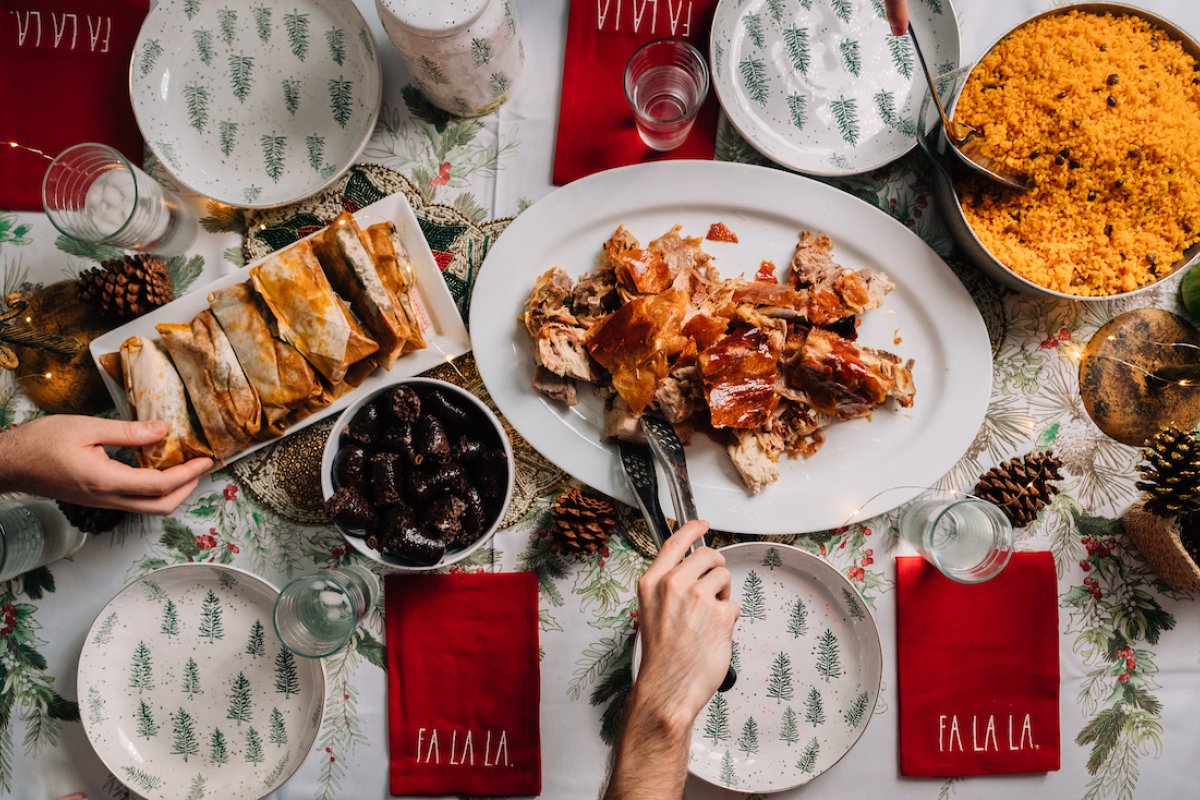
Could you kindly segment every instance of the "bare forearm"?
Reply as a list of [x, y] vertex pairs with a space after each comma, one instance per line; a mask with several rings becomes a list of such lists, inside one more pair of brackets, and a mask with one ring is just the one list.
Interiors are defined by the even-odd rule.
[[674, 717], [659, 704], [640, 695], [635, 687], [623, 732], [619, 740], [612, 774], [603, 800], [643, 800], [648, 797], [657, 800], [677, 800], [683, 797], [690, 740], [690, 722]]

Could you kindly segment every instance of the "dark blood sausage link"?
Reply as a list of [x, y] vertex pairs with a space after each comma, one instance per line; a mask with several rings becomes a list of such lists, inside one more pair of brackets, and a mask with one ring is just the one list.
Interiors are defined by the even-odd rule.
[[406, 423], [393, 425], [387, 428], [380, 443], [383, 450], [399, 453], [409, 465], [420, 465], [425, 458], [417, 450], [415, 432], [412, 425]]
[[467, 434], [464, 434], [459, 436], [454, 445], [453, 450], [454, 459], [461, 462], [472, 462], [482, 457], [488, 450], [487, 445], [480, 439], [474, 437]]
[[446, 544], [421, 527], [408, 515], [401, 515], [393, 518], [383, 537], [379, 537], [377, 548], [382, 555], [407, 561], [420, 566], [432, 566], [442, 559], [446, 551]]
[[461, 497], [451, 494], [443, 494], [434, 501], [429, 508], [427, 516], [430, 524], [444, 540], [450, 543], [458, 544], [463, 536], [463, 517], [467, 508], [467, 504]]
[[419, 395], [411, 388], [407, 386], [398, 386], [389, 392], [387, 398], [387, 406], [393, 418], [400, 423], [411, 424], [416, 422], [421, 414], [421, 401]]
[[435, 465], [427, 465], [412, 471], [409, 477], [409, 487], [414, 499], [427, 500], [446, 490], [465, 477], [462, 465], [454, 462]]
[[335, 471], [338, 487], [345, 487], [362, 491], [365, 485], [367, 458], [365, 450], [356, 444], [344, 445], [339, 451]]
[[435, 389], [428, 392], [425, 397], [424, 406], [425, 411], [433, 413], [449, 427], [459, 430], [474, 428], [478, 422], [473, 415], [466, 410], [457, 402], [451, 399], [440, 390]]
[[435, 461], [444, 462], [448, 461], [453, 457], [449, 438], [441, 421], [431, 414], [425, 414], [417, 424], [416, 432], [417, 452], [427, 458]]
[[326, 509], [329, 515], [344, 526], [350, 528], [368, 529], [374, 526], [377, 518], [375, 510], [371, 505], [363, 492], [347, 487], [337, 489], [326, 502]]
[[467, 484], [466, 489], [461, 495], [465, 505], [465, 509], [462, 519], [462, 533], [463, 539], [458, 543], [464, 545], [472, 543], [480, 537], [486, 528], [487, 516], [482, 497], [474, 485]]
[[398, 454], [385, 452], [374, 455], [370, 458], [371, 470], [371, 489], [377, 506], [384, 508], [396, 505], [404, 500], [404, 475], [399, 463], [403, 457]]
[[381, 432], [381, 419], [382, 415], [378, 407], [374, 402], [364, 406], [354, 417], [345, 431], [345, 437], [366, 447], [374, 447]]

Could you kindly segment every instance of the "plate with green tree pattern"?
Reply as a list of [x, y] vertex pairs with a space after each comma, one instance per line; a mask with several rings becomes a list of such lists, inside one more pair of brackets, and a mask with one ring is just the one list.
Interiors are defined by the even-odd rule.
[[[720, 0], [709, 37], [712, 80], [723, 110], [743, 137], [770, 160], [808, 174], [832, 176], [870, 171], [899, 157], [916, 145], [917, 117], [927, 86], [909, 36], [891, 36], [882, 0]], [[957, 69], [960, 57], [959, 29], [951, 0], [910, 0], [911, 22], [931, 70], [937, 75]]]
[[227, 0], [158, 0], [142, 25], [130, 63], [130, 93], [135, 117], [148, 147], [174, 178], [191, 190], [229, 205], [264, 209], [302, 200], [337, 180], [355, 162], [373, 132], [383, 94], [379, 58], [371, 31], [353, 2], [339, 0], [257, 0], [253, 4]]
[[232, 566], [185, 564], [162, 568], [136, 579], [121, 590], [100, 613], [88, 633], [80, 657], [78, 677], [81, 722], [90, 741], [109, 771], [139, 796], [154, 800], [253, 800], [271, 793], [291, 776], [312, 749], [324, 713], [325, 677], [321, 661], [294, 657], [276, 638], [271, 617], [278, 590], [262, 579]]
[[[765, 542], [750, 542], [721, 548], [733, 581], [732, 596], [742, 609], [734, 632], [732, 662], [738, 678], [729, 691], [715, 694], [693, 725], [688, 771], [714, 785], [744, 793], [773, 793], [801, 786], [833, 767], [860, 739], [876, 709], [882, 680], [882, 648], [876, 623], [858, 590], [827, 561], [795, 547]], [[641, 658], [640, 638], [633, 657], [635, 681]]]

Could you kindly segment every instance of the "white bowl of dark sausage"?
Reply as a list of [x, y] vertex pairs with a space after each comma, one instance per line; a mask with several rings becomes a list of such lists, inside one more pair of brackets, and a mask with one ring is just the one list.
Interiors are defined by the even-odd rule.
[[470, 556], [492, 537], [512, 497], [513, 477], [511, 446], [499, 420], [479, 399], [455, 385], [433, 379], [413, 378], [394, 383], [358, 400], [341, 414], [325, 446], [322, 468], [322, 487], [327, 509], [351, 546], [367, 557], [396, 571], [423, 571], [451, 565]]

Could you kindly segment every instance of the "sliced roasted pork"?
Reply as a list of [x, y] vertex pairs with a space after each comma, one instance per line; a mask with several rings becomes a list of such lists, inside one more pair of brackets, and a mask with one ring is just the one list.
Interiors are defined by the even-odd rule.
[[834, 333], [818, 328], [808, 331], [798, 357], [790, 363], [786, 373], [789, 384], [806, 392], [814, 408], [823, 413], [842, 419], [868, 416], [891, 396], [903, 406], [912, 406], [914, 394], [910, 368], [894, 355], [862, 347]]
[[676, 289], [661, 294], [637, 298], [629, 302], [588, 330], [585, 339], [586, 349], [596, 361], [611, 373], [613, 386], [636, 414], [641, 414], [653, 399], [658, 384], [669, 372], [668, 359], [678, 354], [689, 340], [680, 333], [688, 299]]
[[775, 388], [780, 349], [773, 346], [770, 337], [759, 328], [739, 328], [699, 354], [699, 363], [713, 428], [759, 428], [768, 421], [779, 400]]

